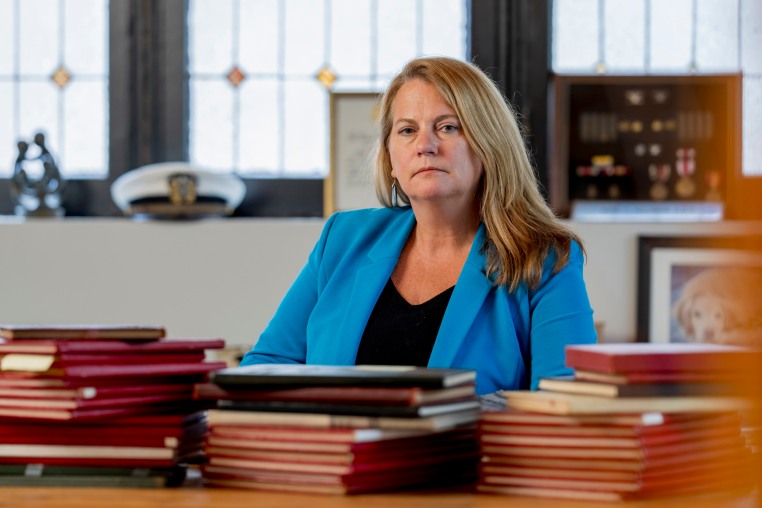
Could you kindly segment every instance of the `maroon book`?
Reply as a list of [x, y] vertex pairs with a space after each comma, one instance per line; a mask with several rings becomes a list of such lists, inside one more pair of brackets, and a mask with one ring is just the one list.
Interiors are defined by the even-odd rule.
[[70, 410], [100, 408], [112, 408], [161, 404], [168, 402], [187, 401], [192, 399], [190, 392], [175, 392], [173, 393], [153, 394], [123, 397], [115, 397], [95, 399], [64, 399], [56, 398], [42, 399], [0, 398], [0, 409], [9, 408], [26, 408], [36, 410]]
[[760, 352], [740, 347], [711, 344], [687, 343], [612, 343], [614, 344], [572, 345], [566, 347], [566, 365], [575, 369], [610, 374], [637, 372], [737, 372], [741, 371], [752, 372], [760, 363]]
[[148, 378], [158, 376], [183, 375], [209, 373], [226, 367], [226, 362], [203, 362], [199, 363], [175, 364], [133, 364], [111, 365], [79, 365], [65, 366], [43, 372], [27, 373], [28, 372], [18, 373], [20, 377], [34, 378], [39, 377], [52, 377], [85, 378], [91, 380], [101, 378], [132, 378], [134, 382], [135, 377]]
[[80, 399], [98, 399], [133, 396], [184, 393], [188, 394], [187, 398], [191, 398], [193, 387], [192, 383], [167, 383], [163, 384], [148, 384], [114, 385], [75, 387], [8, 387], [0, 386], [0, 398], [13, 398], [33, 400], [38, 399], [63, 400]]
[[45, 354], [86, 353], [109, 353], [130, 354], [161, 353], [199, 351], [207, 349], [220, 349], [224, 347], [225, 343], [224, 339], [166, 339], [144, 342], [129, 342], [113, 340], [69, 340], [65, 341], [49, 340], [16, 340], [0, 343], [0, 354], [15, 353]]

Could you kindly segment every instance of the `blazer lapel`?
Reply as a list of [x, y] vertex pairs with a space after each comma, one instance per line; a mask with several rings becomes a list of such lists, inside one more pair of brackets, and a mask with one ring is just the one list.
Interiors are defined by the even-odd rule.
[[473, 323], [487, 296], [493, 287], [493, 282], [485, 275], [486, 257], [481, 251], [485, 236], [485, 226], [482, 224], [476, 234], [469, 255], [455, 286], [443, 318], [429, 361], [428, 367], [447, 368], [451, 366], [455, 356]]
[[339, 365], [353, 365], [355, 361], [357, 350], [369, 317], [382, 291], [399, 259], [400, 254], [415, 224], [415, 218], [411, 209], [405, 214], [401, 215], [399, 220], [393, 222], [384, 234], [380, 235], [368, 253], [367, 264], [357, 269], [351, 296], [345, 318], [338, 332], [336, 343], [343, 345], [331, 353], [333, 357], [332, 363]]

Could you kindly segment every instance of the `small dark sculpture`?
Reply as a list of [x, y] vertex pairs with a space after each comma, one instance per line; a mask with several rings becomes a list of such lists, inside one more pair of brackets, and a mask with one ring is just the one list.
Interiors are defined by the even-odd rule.
[[45, 145], [45, 139], [43, 133], [37, 133], [34, 138], [34, 142], [40, 153], [32, 156], [27, 153], [30, 148], [29, 144], [23, 141], [18, 142], [19, 155], [16, 160], [12, 180], [11, 190], [13, 198], [17, 205], [15, 210], [17, 215], [41, 217], [50, 217], [61, 216], [65, 213], [61, 205], [65, 181], [59, 171], [55, 161]]

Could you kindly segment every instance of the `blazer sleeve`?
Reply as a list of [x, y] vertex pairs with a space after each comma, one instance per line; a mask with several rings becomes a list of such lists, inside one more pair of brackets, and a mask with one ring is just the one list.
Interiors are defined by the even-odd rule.
[[581, 249], [576, 242], [572, 242], [569, 262], [558, 273], [553, 273], [554, 256], [549, 256], [545, 266], [545, 275], [539, 287], [530, 293], [531, 328], [530, 333], [530, 352], [531, 356], [530, 375], [530, 389], [535, 390], [541, 377], [569, 375], [574, 371], [565, 365], [565, 346], [571, 344], [581, 344], [596, 343], [597, 337], [593, 320], [593, 311], [590, 305], [583, 276], [584, 257]]
[[309, 256], [306, 264], [284, 297], [271, 320], [252, 349], [244, 355], [240, 365], [268, 363], [306, 363], [307, 336], [308, 322], [317, 302], [320, 289], [325, 282], [325, 277], [322, 269], [323, 257], [331, 228], [334, 224], [336, 213], [328, 219], [319, 239]]

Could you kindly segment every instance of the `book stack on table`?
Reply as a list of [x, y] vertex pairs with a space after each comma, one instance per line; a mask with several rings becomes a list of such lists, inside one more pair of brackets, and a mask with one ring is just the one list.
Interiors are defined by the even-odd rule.
[[205, 362], [205, 350], [223, 348], [224, 340], [166, 339], [164, 328], [140, 326], [34, 326], [0, 325], [0, 481], [0, 485], [169, 486], [182, 482], [188, 464], [203, 459], [203, 440], [206, 429], [206, 406], [193, 398], [193, 386], [208, 379], [209, 372], [226, 367], [223, 362]]
[[480, 443], [483, 456], [477, 488], [480, 492], [585, 500], [616, 501], [637, 498], [750, 489], [756, 476], [755, 457], [740, 430], [753, 405], [745, 386], [759, 369], [760, 352], [736, 347], [704, 344], [639, 344], [567, 346], [565, 363], [576, 370], [573, 378], [541, 378], [538, 391], [504, 391], [506, 409], [483, 413], [480, 423]]
[[337, 367], [306, 365], [255, 365], [217, 371], [211, 377], [211, 382], [196, 386], [197, 398], [217, 401], [217, 408], [209, 411], [209, 429], [205, 451], [208, 461], [201, 468], [207, 485], [216, 486], [333, 494], [347, 494], [423, 486], [462, 484], [475, 481], [479, 456], [476, 427], [479, 415], [479, 403], [474, 390], [475, 372], [470, 370], [381, 367]]

